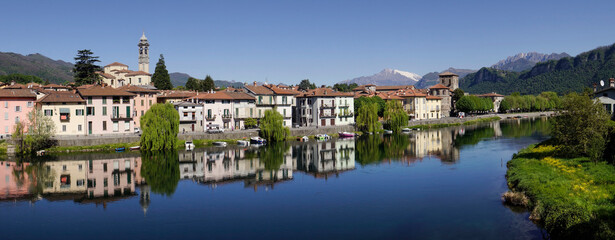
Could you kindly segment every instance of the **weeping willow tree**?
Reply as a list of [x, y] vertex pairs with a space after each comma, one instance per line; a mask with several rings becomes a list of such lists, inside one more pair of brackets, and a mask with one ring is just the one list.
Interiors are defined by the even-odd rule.
[[179, 131], [179, 114], [169, 102], [165, 104], [155, 104], [141, 117], [140, 122], [142, 133], [140, 140], [141, 149], [150, 151], [167, 150], [173, 149], [177, 140], [177, 136]]
[[403, 109], [402, 102], [394, 100], [389, 100], [386, 104], [384, 112], [384, 118], [386, 127], [391, 130], [395, 133], [400, 133], [402, 127], [408, 125], [408, 116]]
[[378, 120], [378, 105], [375, 103], [365, 103], [358, 109], [357, 120], [356, 119], [358, 129], [364, 132], [375, 132], [381, 128], [381, 124]]
[[271, 170], [275, 171], [280, 169], [280, 167], [284, 162], [284, 156], [289, 151], [290, 145], [285, 142], [273, 144], [268, 144], [265, 148], [260, 151], [258, 155], [259, 159], [265, 166], [265, 170]]
[[284, 120], [282, 115], [275, 109], [265, 111], [264, 116], [261, 120], [260, 125], [260, 132], [261, 136], [269, 142], [285, 141], [288, 136], [290, 136], [290, 129], [284, 126]]

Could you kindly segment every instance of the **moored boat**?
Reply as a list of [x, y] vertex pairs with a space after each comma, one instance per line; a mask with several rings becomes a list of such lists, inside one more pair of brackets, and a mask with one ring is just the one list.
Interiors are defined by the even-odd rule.
[[195, 146], [192, 141], [186, 141], [185, 144], [185, 149], [191, 151], [189, 150], [193, 150]]
[[403, 128], [401, 132], [404, 133], [410, 133], [411, 131], [411, 129], [409, 128]]
[[218, 141], [220, 142], [214, 142], [213, 145], [219, 147], [226, 147], [227, 145], [227, 143], [225, 142]]
[[297, 141], [304, 142], [310, 141], [308, 140], [310, 139], [306, 136], [301, 136], [303, 137], [297, 137]]
[[125, 147], [117, 147], [119, 148], [115, 148], [116, 153], [117, 152], [121, 152], [125, 151]]
[[140, 148], [140, 146], [133, 146], [129, 148], [131, 149], [129, 150], [139, 150]]
[[354, 133], [346, 132], [340, 132], [338, 133], [340, 138], [347, 138], [354, 137], [355, 135]]
[[384, 130], [384, 134], [387, 135], [389, 135], [393, 133], [393, 131], [391, 130]]
[[330, 139], [331, 137], [329, 135], [325, 134], [317, 134], [319, 135], [315, 135], [315, 139], [322, 141], [325, 141]]
[[260, 137], [253, 137], [250, 139], [250, 143], [253, 144], [266, 144], [266, 140]]
[[250, 142], [245, 140], [238, 140], [237, 143], [239, 146], [250, 146]]

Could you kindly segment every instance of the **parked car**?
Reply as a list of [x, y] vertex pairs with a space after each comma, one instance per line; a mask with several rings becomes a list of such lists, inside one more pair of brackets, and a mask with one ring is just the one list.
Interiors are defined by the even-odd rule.
[[222, 128], [220, 128], [220, 126], [216, 124], [210, 124], [212, 125], [208, 125], [207, 128], [206, 132], [209, 133], [223, 133], [224, 131], [224, 129]]
[[136, 134], [140, 134], [140, 128], [139, 127], [135, 127], [134, 130], [134, 131]]

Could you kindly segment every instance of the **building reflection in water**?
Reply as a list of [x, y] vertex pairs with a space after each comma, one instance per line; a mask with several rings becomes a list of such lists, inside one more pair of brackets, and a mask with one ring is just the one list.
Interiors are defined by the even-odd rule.
[[[137, 152], [94, 154], [80, 154], [56, 156], [49, 160], [38, 160], [31, 163], [19, 163], [8, 161], [0, 161], [0, 201], [17, 201], [28, 200], [34, 202], [43, 198], [49, 201], [64, 200], [71, 200], [78, 203], [101, 205], [106, 208], [108, 203], [136, 196], [145, 214], [151, 202], [151, 193], [173, 195], [179, 181], [188, 180], [214, 188], [231, 183], [243, 183], [244, 187], [256, 191], [273, 189], [278, 184], [292, 180], [295, 172], [302, 172], [316, 178], [326, 180], [332, 176], [339, 177], [341, 173], [354, 170], [356, 163], [363, 165], [395, 161], [412, 164], [428, 157], [435, 157], [445, 164], [453, 164], [459, 162], [460, 150], [464, 145], [477, 144], [481, 139], [498, 137], [504, 135], [514, 137], [520, 129], [517, 122], [507, 122], [503, 121], [474, 126], [461, 126], [434, 130], [414, 131], [409, 135], [388, 136], [370, 135], [355, 139], [339, 139], [322, 142], [311, 142], [305, 143], [295, 142], [262, 147], [250, 147], [206, 148], [189, 151], [172, 152], [161, 157], [157, 155], [148, 156]], [[548, 125], [543, 121], [531, 124], [542, 124], [537, 128], [547, 131]], [[528, 131], [534, 131], [535, 127], [527, 127]]]

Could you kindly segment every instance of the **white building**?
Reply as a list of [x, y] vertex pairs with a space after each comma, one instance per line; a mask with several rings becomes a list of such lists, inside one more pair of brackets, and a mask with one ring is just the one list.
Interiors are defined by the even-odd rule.
[[248, 91], [246, 92], [256, 98], [255, 118], [259, 119], [264, 116], [265, 111], [275, 109], [284, 117], [284, 126], [291, 126], [292, 120], [292, 106], [295, 105], [295, 93], [289, 90], [283, 89], [273, 85], [257, 85], [255, 83], [252, 85], [245, 85], [244, 88]]
[[179, 133], [192, 132], [204, 132], [203, 109], [203, 105], [195, 103], [189, 102], [177, 102], [173, 104], [179, 115]]
[[350, 93], [338, 92], [328, 88], [317, 88], [298, 95], [297, 98], [296, 111], [297, 119], [295, 123], [301, 126], [324, 126], [347, 125], [354, 124], [354, 94]]
[[143, 34], [138, 45], [139, 49], [139, 57], [138, 61], [140, 70], [136, 71], [129, 70], [127, 65], [118, 62], [114, 62], [104, 67], [102, 72], [96, 72], [102, 77], [102, 82], [115, 88], [123, 86], [127, 84], [141, 86], [152, 86], [151, 75], [149, 72], [149, 44], [147, 39], [143, 32]]

